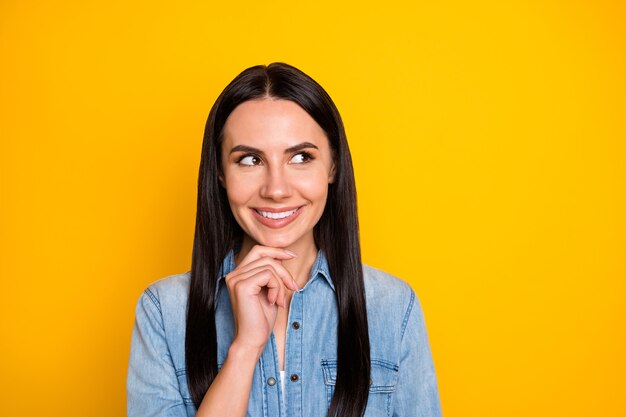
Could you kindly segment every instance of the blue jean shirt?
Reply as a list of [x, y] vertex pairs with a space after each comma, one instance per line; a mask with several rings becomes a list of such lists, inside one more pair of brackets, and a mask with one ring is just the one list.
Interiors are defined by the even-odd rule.
[[[323, 417], [327, 415], [336, 380], [337, 325], [338, 315], [333, 284], [324, 252], [319, 251], [308, 281], [301, 291], [294, 293], [290, 304], [285, 346], [285, 371], [284, 394], [280, 383], [279, 364], [275, 339], [272, 334], [255, 368], [247, 413], [250, 417]], [[371, 354], [371, 380], [365, 417], [383, 416], [424, 417], [441, 416], [438, 388], [421, 306], [414, 292], [408, 284], [380, 270], [363, 265]], [[185, 353], [186, 310], [190, 279], [190, 272], [161, 279], [148, 286], [138, 300], [133, 331], [127, 381], [127, 409], [129, 417], [173, 416], [190, 417], [196, 414], [187, 383]], [[234, 337], [234, 324], [229, 295], [223, 277], [236, 267], [232, 250], [224, 260], [216, 292], [216, 320], [218, 355], [218, 370], [222, 366]]]

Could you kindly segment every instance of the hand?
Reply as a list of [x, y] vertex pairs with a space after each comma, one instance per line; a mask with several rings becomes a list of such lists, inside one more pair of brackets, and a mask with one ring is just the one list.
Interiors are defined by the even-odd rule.
[[300, 290], [292, 276], [282, 264], [282, 260], [288, 260], [294, 257], [293, 253], [282, 249], [255, 245], [237, 267], [225, 277], [232, 305], [235, 325], [235, 338], [232, 344], [248, 349], [252, 349], [260, 355], [265, 347], [273, 329], [279, 307], [286, 308], [286, 291], [291, 290], [295, 291]]

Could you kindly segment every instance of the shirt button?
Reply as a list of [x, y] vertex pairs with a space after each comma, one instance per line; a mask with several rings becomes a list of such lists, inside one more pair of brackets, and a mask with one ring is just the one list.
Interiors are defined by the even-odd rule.
[[370, 377], [369, 382], [370, 387], [373, 383], [373, 381]]
[[292, 328], [296, 330], [298, 330], [300, 327], [300, 323], [296, 321], [292, 323]]
[[274, 386], [276, 383], [276, 379], [273, 377], [271, 377], [267, 379], [267, 384], [270, 386]]
[[297, 374], [293, 374], [290, 376], [290, 380], [293, 382], [297, 382], [299, 379], [299, 378]]

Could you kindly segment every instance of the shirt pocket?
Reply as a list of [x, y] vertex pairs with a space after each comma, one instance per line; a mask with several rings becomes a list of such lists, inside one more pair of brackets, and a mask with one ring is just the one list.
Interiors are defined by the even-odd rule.
[[[392, 410], [392, 396], [396, 389], [398, 378], [398, 366], [394, 363], [381, 359], [373, 359], [371, 361], [371, 376], [369, 389], [368, 402], [366, 409], [365, 416], [391, 416]], [[326, 391], [327, 404], [329, 407], [334, 392], [337, 374], [337, 360], [333, 359], [324, 359], [321, 363]]]

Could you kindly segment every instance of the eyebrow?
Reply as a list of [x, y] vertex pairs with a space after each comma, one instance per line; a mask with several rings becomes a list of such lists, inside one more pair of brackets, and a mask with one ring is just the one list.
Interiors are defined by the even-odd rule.
[[[309, 142], [304, 142], [299, 144], [298, 144], [288, 148], [284, 151], [285, 154], [299, 151], [305, 149], [310, 148], [319, 149], [317, 146]], [[230, 154], [237, 152], [245, 152], [263, 154], [263, 151], [259, 149], [245, 145], [237, 145], [230, 150]]]

